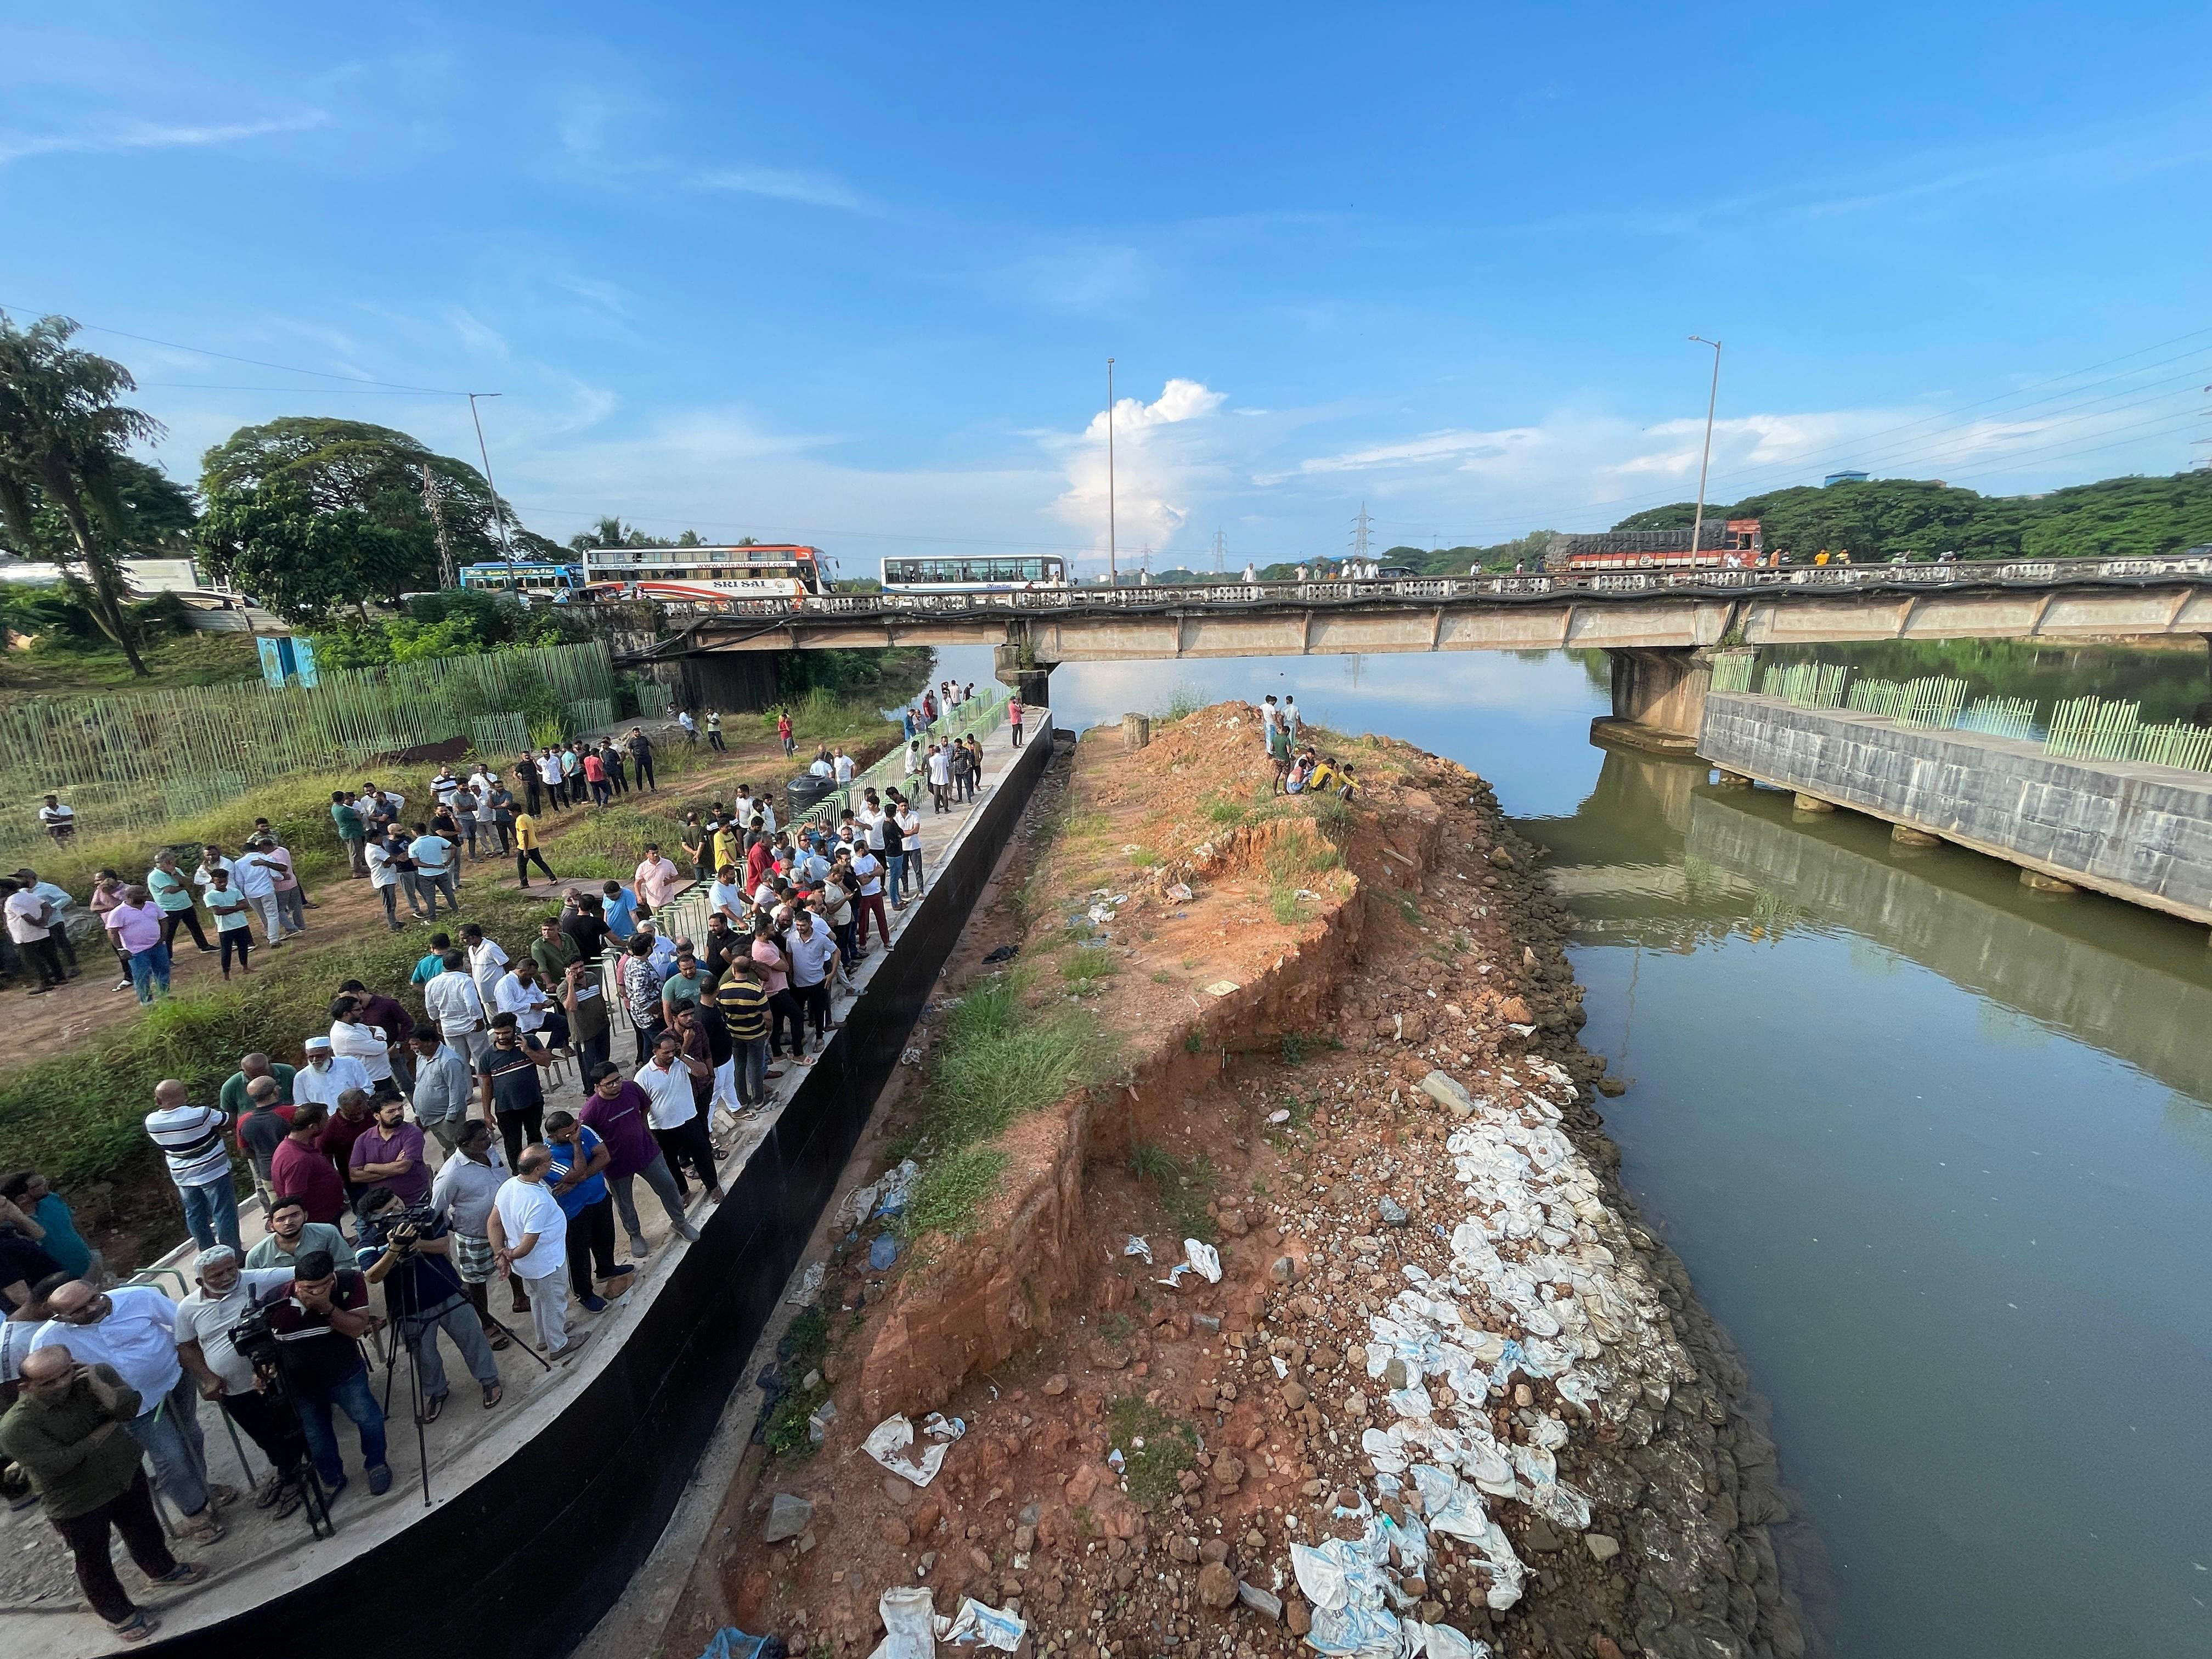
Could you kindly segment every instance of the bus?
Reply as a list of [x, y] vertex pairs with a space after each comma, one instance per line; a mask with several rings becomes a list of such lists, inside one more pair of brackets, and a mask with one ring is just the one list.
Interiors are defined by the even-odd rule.
[[881, 563], [883, 588], [885, 592], [924, 594], [1015, 591], [1026, 589], [1066, 587], [1068, 584], [1065, 561], [1058, 556], [1034, 556], [884, 558]]
[[584, 571], [580, 564], [542, 560], [490, 561], [471, 563], [459, 570], [460, 586], [468, 591], [506, 592], [560, 603], [584, 586]]
[[1698, 548], [1692, 549], [1692, 529], [1553, 536], [1545, 548], [1544, 568], [1550, 571], [1591, 572], [1755, 568], [1766, 562], [1760, 520], [1705, 520]]
[[712, 607], [750, 600], [793, 600], [827, 592], [821, 553], [811, 545], [754, 545], [735, 546], [595, 548], [583, 550], [586, 597], [598, 600], [641, 599]]

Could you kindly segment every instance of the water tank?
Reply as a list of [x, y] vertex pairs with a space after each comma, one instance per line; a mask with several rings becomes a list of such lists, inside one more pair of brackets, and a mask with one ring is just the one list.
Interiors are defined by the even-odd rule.
[[794, 776], [785, 786], [790, 817], [797, 817], [836, 791], [837, 787], [834, 780], [807, 772]]
[[1830, 473], [1824, 477], [1822, 488], [1827, 488], [1844, 482], [1867, 482], [1870, 475], [1865, 471], [1846, 470]]

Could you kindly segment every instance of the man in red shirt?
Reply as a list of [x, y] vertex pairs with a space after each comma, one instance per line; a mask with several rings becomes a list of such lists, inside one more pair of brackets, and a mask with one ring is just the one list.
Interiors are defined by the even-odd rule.
[[296, 1107], [290, 1131], [271, 1158], [270, 1185], [276, 1193], [295, 1195], [302, 1200], [310, 1220], [336, 1224], [346, 1206], [346, 1193], [337, 1170], [320, 1144], [329, 1121], [327, 1109], [319, 1103]]

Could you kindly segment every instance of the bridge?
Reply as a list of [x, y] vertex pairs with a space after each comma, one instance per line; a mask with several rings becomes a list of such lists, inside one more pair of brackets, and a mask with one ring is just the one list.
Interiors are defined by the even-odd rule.
[[753, 602], [670, 617], [677, 627], [623, 653], [627, 664], [792, 650], [990, 643], [999, 647], [999, 678], [1045, 703], [1051, 668], [1063, 662], [1273, 655], [1601, 648], [1613, 653], [1615, 717], [1684, 739], [1698, 732], [1709, 647], [1969, 637], [2075, 640], [2115, 635], [2212, 635], [2212, 550], [2169, 557], [1687, 570], [1608, 570], [1389, 580], [1061, 588], [969, 594], [841, 593]]

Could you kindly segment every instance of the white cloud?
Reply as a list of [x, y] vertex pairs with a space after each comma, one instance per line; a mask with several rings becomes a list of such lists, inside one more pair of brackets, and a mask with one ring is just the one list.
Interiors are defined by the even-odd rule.
[[696, 188], [745, 194], [858, 212], [873, 212], [878, 210], [866, 198], [832, 176], [814, 173], [748, 165], [714, 169], [697, 175], [691, 180]]
[[65, 153], [100, 154], [226, 144], [257, 137], [309, 131], [329, 124], [331, 117], [321, 110], [307, 110], [286, 116], [250, 122], [213, 125], [167, 125], [135, 120], [112, 123], [76, 133], [36, 135], [0, 131], [0, 165], [40, 155]]
[[[1210, 419], [1222, 408], [1226, 396], [1193, 380], [1170, 379], [1158, 399], [1117, 398], [1112, 414], [1112, 493], [1119, 546], [1125, 554], [1150, 543], [1157, 557], [1166, 553], [1188, 518], [1188, 504], [1194, 493], [1227, 481], [1218, 454], [1220, 428]], [[1079, 437], [1055, 434], [1045, 440], [1047, 450], [1060, 456], [1067, 485], [1052, 506], [1054, 517], [1088, 533], [1100, 553], [1109, 547], [1109, 416], [1102, 409]]]

